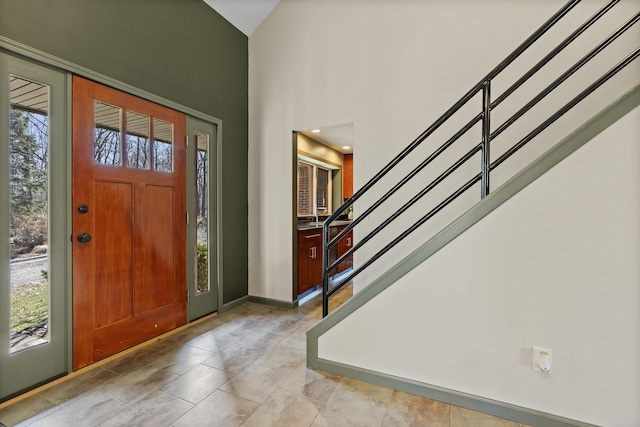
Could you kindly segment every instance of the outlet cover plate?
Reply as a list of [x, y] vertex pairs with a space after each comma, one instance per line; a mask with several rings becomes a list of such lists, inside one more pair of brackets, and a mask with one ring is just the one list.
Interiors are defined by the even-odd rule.
[[[549, 374], [553, 372], [553, 364], [552, 351], [551, 349], [534, 346], [533, 348], [532, 361], [532, 367], [533, 371], [542, 373]], [[543, 371], [540, 366], [538, 362], [541, 353], [547, 353], [549, 357], [549, 371]]]

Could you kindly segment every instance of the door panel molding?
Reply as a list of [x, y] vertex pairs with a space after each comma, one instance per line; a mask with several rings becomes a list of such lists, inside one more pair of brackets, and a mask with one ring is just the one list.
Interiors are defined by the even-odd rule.
[[133, 300], [120, 298], [121, 295], [131, 295], [133, 291], [133, 228], [130, 220], [133, 213], [134, 197], [134, 191], [132, 183], [104, 181], [95, 181], [95, 200], [90, 206], [95, 212], [95, 221], [103, 224], [107, 230], [113, 230], [122, 224], [128, 228], [118, 230], [119, 239], [109, 239], [109, 236], [94, 233], [93, 238], [103, 261], [108, 264], [119, 265], [123, 267], [102, 272], [101, 276], [95, 277], [95, 301], [106, 301], [104, 308], [95, 312], [95, 327], [99, 328], [120, 321], [134, 317], [133, 307]]

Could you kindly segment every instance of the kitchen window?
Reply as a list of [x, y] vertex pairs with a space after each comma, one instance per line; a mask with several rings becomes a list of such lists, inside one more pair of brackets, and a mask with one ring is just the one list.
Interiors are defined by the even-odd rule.
[[314, 163], [298, 160], [298, 173], [297, 177], [298, 185], [298, 216], [308, 216], [327, 215], [331, 213], [332, 207], [332, 186], [330, 170]]

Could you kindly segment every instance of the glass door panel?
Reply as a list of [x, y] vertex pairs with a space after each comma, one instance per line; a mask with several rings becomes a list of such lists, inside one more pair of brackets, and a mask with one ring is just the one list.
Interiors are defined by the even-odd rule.
[[187, 239], [187, 258], [190, 263], [188, 267], [189, 321], [194, 320], [216, 311], [219, 298], [217, 262], [218, 264], [217, 187], [217, 127], [213, 124], [188, 116], [188, 126], [189, 144], [187, 150], [187, 198], [189, 202], [187, 207], [189, 219]]
[[0, 52], [0, 103], [0, 223], [0, 270], [0, 402], [28, 389], [67, 372], [66, 314], [65, 309], [67, 279], [66, 272], [68, 241], [67, 215], [66, 132], [66, 75], [62, 73]]
[[11, 353], [49, 342], [49, 297], [48, 274], [48, 191], [49, 87], [14, 75], [10, 75], [9, 148], [9, 225], [10, 263], [10, 353]]
[[126, 140], [127, 162], [127, 167], [142, 169], [149, 169], [149, 165], [150, 149], [149, 145], [150, 123], [148, 116], [131, 111], [126, 111], [126, 125], [127, 133]]
[[96, 101], [94, 103], [94, 162], [100, 164], [117, 166], [121, 164], [121, 132], [122, 128], [121, 117], [122, 112], [120, 108]]
[[209, 245], [208, 238], [208, 221], [209, 213], [208, 204], [209, 184], [208, 173], [209, 167], [208, 163], [209, 157], [208, 149], [210, 135], [195, 131], [194, 136], [196, 152], [196, 216], [196, 280], [194, 284], [196, 295], [210, 290], [210, 284], [208, 272], [208, 249]]
[[172, 143], [173, 139], [173, 126], [171, 123], [155, 118], [154, 121], [154, 170], [164, 172], [173, 172], [173, 167]]

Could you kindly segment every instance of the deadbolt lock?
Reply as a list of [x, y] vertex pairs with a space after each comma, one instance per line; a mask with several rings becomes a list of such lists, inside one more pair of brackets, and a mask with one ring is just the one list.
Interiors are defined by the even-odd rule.
[[82, 243], [86, 243], [90, 241], [92, 237], [90, 234], [86, 233], [81, 233], [77, 236], [77, 240]]

